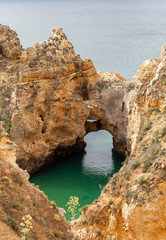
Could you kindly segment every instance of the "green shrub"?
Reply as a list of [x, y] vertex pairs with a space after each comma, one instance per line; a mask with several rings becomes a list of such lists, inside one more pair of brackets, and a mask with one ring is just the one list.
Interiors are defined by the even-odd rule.
[[140, 161], [136, 159], [137, 160], [133, 160], [131, 163], [131, 169], [133, 170], [140, 166]]
[[101, 81], [99, 82], [96, 83], [96, 84], [98, 88], [103, 89], [105, 87], [105, 83]]
[[3, 221], [6, 225], [11, 227], [12, 229], [18, 233], [19, 232], [19, 228], [17, 223], [15, 219], [9, 216], [8, 215], [7, 219], [3, 220]]
[[140, 141], [144, 138], [143, 137], [148, 130], [150, 130], [152, 125], [152, 121], [148, 121], [146, 125], [142, 127], [142, 129], [140, 131], [139, 141]]
[[139, 184], [140, 182], [140, 185], [146, 184], [150, 183], [149, 182], [148, 178], [143, 177], [141, 178]]
[[159, 108], [155, 108], [152, 113], [152, 115], [158, 115], [156, 114], [160, 112]]
[[164, 127], [161, 133], [161, 135], [163, 138], [166, 133], [166, 127]]
[[19, 207], [19, 204], [15, 202], [11, 205], [14, 209], [15, 208]]
[[60, 58], [62, 63], [65, 64], [65, 60], [62, 58]]
[[160, 137], [159, 132], [160, 131], [156, 131], [155, 136], [152, 140], [152, 143], [157, 143]]
[[153, 122], [149, 121], [148, 122], [143, 128], [144, 133], [145, 132], [151, 129], [152, 123]]
[[69, 49], [68, 48], [64, 48], [63, 50], [63, 54], [68, 54], [69, 53]]
[[99, 229], [97, 232], [98, 237], [99, 236], [101, 235], [101, 231]]
[[146, 172], [147, 172], [152, 163], [152, 159], [150, 158], [144, 163], [143, 167], [143, 171]]

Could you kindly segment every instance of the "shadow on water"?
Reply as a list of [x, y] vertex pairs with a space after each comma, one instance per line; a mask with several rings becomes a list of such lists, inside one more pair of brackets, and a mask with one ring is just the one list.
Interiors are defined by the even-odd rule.
[[[101, 130], [100, 131], [87, 134], [85, 137], [85, 141], [87, 145], [85, 149], [85, 152], [73, 155], [62, 160], [58, 164], [54, 163], [50, 166], [48, 166], [38, 173], [37, 173], [30, 178], [30, 181], [40, 186], [40, 190], [44, 191], [47, 196], [49, 200], [54, 200], [58, 207], [62, 207], [67, 211], [66, 204], [68, 201], [70, 196], [77, 196], [79, 199], [80, 207], [91, 203], [97, 198], [98, 198], [101, 192], [99, 185], [102, 186], [106, 185], [108, 178], [120, 169], [121, 165], [121, 161], [116, 155], [112, 155], [111, 148], [112, 150], [112, 137], [107, 131]], [[70, 220], [70, 214], [68, 212], [65, 219]]]

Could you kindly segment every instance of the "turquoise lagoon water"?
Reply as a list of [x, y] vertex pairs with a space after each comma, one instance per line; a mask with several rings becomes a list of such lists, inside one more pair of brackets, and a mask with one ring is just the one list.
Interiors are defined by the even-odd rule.
[[[77, 196], [79, 199], [80, 207], [92, 203], [94, 199], [97, 199], [101, 192], [101, 187], [105, 185], [108, 181], [108, 177], [112, 176], [114, 172], [117, 172], [121, 166], [121, 161], [116, 155], [112, 155], [111, 149], [112, 147], [112, 136], [108, 132], [104, 130], [99, 131], [90, 133], [85, 136], [85, 140], [87, 144], [86, 148], [84, 153], [73, 155], [60, 161], [58, 164], [54, 164], [45, 168], [39, 173], [31, 177], [30, 181], [40, 186], [40, 189], [44, 191], [48, 196], [49, 200], [54, 200], [58, 207], [64, 207], [67, 211], [66, 204], [70, 196]], [[71, 214], [67, 213], [66, 218], [69, 219]]]

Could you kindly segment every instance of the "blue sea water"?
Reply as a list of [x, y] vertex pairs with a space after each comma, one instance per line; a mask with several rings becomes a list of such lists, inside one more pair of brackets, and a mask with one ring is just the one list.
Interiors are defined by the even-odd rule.
[[51, 34], [52, 27], [62, 27], [68, 38], [75, 48], [76, 52], [80, 54], [83, 59], [90, 58], [94, 61], [95, 68], [99, 71], [116, 71], [120, 73], [130, 81], [143, 61], [148, 59], [159, 58], [161, 49], [166, 40], [166, 1], [164, 0], [78, 0], [21, 0], [0, 0], [0, 23], [9, 25], [12, 28], [17, 31], [19, 37], [24, 47], [32, 46], [37, 41], [44, 42]]

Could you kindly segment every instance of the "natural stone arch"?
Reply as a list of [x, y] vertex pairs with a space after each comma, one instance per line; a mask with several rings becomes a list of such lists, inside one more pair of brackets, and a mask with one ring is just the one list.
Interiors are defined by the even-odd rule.
[[[93, 88], [95, 93], [97, 95], [95, 99], [92, 93], [90, 100], [84, 100], [77, 94], [71, 93], [70, 89], [65, 89], [65, 93], [63, 96], [64, 91], [64, 87], [62, 84], [54, 87], [55, 81], [53, 80], [46, 83], [45, 81], [35, 81], [17, 85], [19, 97], [20, 112], [15, 111], [12, 120], [13, 125], [11, 135], [12, 135], [12, 139], [19, 147], [17, 151], [17, 162], [23, 169], [27, 169], [31, 173], [37, 171], [46, 164], [76, 152], [83, 151], [85, 146], [84, 141], [84, 136], [90, 131], [102, 129], [108, 131], [113, 137], [113, 152], [124, 158], [125, 152], [127, 148], [126, 137], [127, 116], [128, 116], [126, 97], [127, 92], [125, 88], [109, 87], [101, 92], [97, 89]], [[97, 120], [97, 121], [90, 125], [87, 121], [88, 119]]]
[[126, 146], [126, 139], [120, 139], [120, 142], [119, 139], [116, 140], [118, 134], [118, 130], [117, 126], [113, 125], [109, 125], [109, 127], [107, 127], [107, 124], [102, 124], [102, 120], [87, 120], [85, 124], [86, 131], [86, 135], [87, 134], [91, 132], [95, 132], [101, 130], [105, 130], [111, 134], [113, 138], [113, 146], [116, 146], [112, 148], [112, 152], [117, 154], [118, 155], [124, 160], [125, 156]]
[[[24, 64], [20, 70], [18, 75], [19, 79], [17, 86], [15, 99], [17, 100], [12, 117], [11, 139], [18, 145], [17, 156], [17, 162], [19, 166], [31, 173], [37, 171], [46, 164], [50, 163], [54, 159], [61, 158], [74, 152], [83, 150], [84, 146], [84, 137], [87, 133], [87, 128], [86, 123], [88, 119], [98, 120], [96, 128], [106, 130], [113, 136], [113, 152], [123, 156], [126, 150], [126, 136], [127, 116], [128, 112], [127, 107], [127, 95], [125, 79], [120, 74], [114, 73], [103, 74], [96, 72], [92, 60], [88, 59], [83, 61], [74, 51], [73, 46], [69, 42], [61, 29], [56, 29], [56, 36], [52, 36], [43, 44], [37, 43], [32, 49], [32, 56], [28, 54], [28, 49], [24, 51], [23, 60]], [[66, 55], [66, 51], [71, 53]], [[51, 56], [48, 58], [48, 52]], [[57, 54], [57, 47], [59, 50]]]
[[90, 119], [86, 121], [85, 124], [86, 134], [90, 133], [91, 132], [97, 131], [102, 129], [101, 122], [100, 120], [92, 120]]
[[128, 84], [125, 85], [127, 86], [121, 86], [109, 87], [103, 90], [98, 96], [97, 103], [97, 107], [93, 108], [92, 109], [89, 115], [89, 119], [98, 121], [88, 122], [85, 123], [85, 127], [87, 132], [94, 131], [95, 129], [99, 130], [102, 129], [108, 131], [113, 137], [113, 152], [117, 154], [121, 157], [124, 158], [127, 150], [127, 125], [129, 102], [128, 104], [129, 95], [128, 88]]
[[102, 123], [102, 120], [87, 120], [85, 124], [86, 131], [86, 135], [87, 134], [91, 132], [95, 132], [101, 130], [105, 130], [109, 132], [112, 135], [113, 139], [113, 144], [114, 148], [112, 149], [113, 153], [115, 153], [119, 155], [122, 159], [122, 160], [124, 159], [127, 145], [126, 140], [125, 138], [118, 139], [118, 129], [116, 125], [109, 125]]

